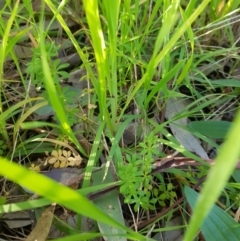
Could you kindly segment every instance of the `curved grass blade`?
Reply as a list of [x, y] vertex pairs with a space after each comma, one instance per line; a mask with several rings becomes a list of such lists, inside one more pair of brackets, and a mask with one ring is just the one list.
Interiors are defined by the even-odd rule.
[[[62, 103], [59, 98], [59, 94], [57, 92], [51, 72], [51, 71], [48, 64], [47, 54], [45, 46], [44, 25], [43, 16], [41, 18], [40, 45], [42, 64], [43, 72], [45, 77], [43, 81], [46, 89], [52, 106], [55, 111], [56, 115], [58, 118], [61, 124], [62, 130], [71, 140], [78, 148], [82, 154], [86, 155], [86, 151], [82, 148], [74, 134], [68, 122], [66, 114], [64, 109]], [[43, 11], [42, 11], [42, 15], [45, 12]]]
[[[41, 198], [34, 200], [30, 200], [16, 203], [4, 204], [0, 204], [0, 214], [3, 213], [7, 213], [20, 211], [32, 209], [41, 207], [46, 206], [52, 203], [51, 201], [46, 198]], [[77, 190], [75, 191], [78, 193], [85, 196], [91, 193], [92, 193], [103, 190], [114, 185], [117, 185], [115, 181], [114, 183], [102, 184], [86, 188]]]
[[219, 151], [219, 155], [217, 156], [215, 165], [211, 167], [210, 172], [207, 179], [205, 184], [195, 206], [195, 211], [194, 211], [190, 221], [189, 228], [185, 234], [184, 241], [191, 241], [194, 237], [199, 228], [211, 209], [227, 182], [230, 176], [233, 172], [238, 160], [240, 152], [240, 138], [239, 134], [240, 118], [240, 111], [239, 111], [235, 120], [227, 136], [226, 135], [226, 140]]
[[53, 202], [58, 203], [80, 214], [84, 215], [100, 222], [105, 223], [109, 225], [117, 228], [121, 230], [126, 231], [138, 240], [145, 240], [145, 238], [139, 234], [136, 233], [130, 229], [120, 224], [97, 208], [96, 206], [85, 197], [75, 191], [56, 182], [51, 179], [13, 163], [4, 158], [0, 158], [0, 167], [1, 165], [0, 174], [24, 187], [40, 195], [45, 197]]

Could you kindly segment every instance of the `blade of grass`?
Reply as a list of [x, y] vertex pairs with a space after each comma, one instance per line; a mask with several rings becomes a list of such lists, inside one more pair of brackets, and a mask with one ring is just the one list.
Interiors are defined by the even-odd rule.
[[10, 140], [8, 134], [6, 130], [6, 121], [13, 112], [14, 114], [14, 111], [28, 103], [38, 100], [43, 99], [40, 97], [35, 97], [37, 98], [32, 98], [21, 101], [18, 103], [12, 106], [8, 109], [2, 113], [0, 115], [0, 128], [1, 134], [2, 134], [4, 139], [9, 147], [10, 147], [12, 142]]
[[20, 126], [26, 118], [27, 118], [34, 112], [38, 109], [46, 105], [47, 105], [48, 102], [46, 101], [42, 101], [44, 102], [41, 102], [28, 109], [18, 120], [14, 125], [13, 139], [13, 143], [15, 142], [17, 135], [18, 132], [20, 128]]
[[[42, 175], [31, 171], [12, 162], [4, 158], [0, 158], [0, 167], [1, 165], [0, 174], [24, 187], [40, 195], [45, 197], [53, 202], [56, 202], [80, 214], [84, 215], [93, 219], [99, 221], [128, 232], [129, 234], [137, 240], [147, 240], [143, 236], [122, 225], [117, 222], [112, 218], [95, 207], [95, 205], [82, 195], [73, 190], [58, 183], [49, 178], [45, 177]], [[11, 172], [8, 171], [11, 170]]]
[[[6, 56], [6, 51], [8, 47], [8, 44], [10, 32], [12, 27], [13, 23], [18, 11], [19, 5], [20, 0], [17, 0], [15, 3], [14, 7], [11, 12], [11, 14], [6, 25], [5, 24], [3, 21], [4, 17], [3, 19], [1, 15], [2, 20], [1, 23], [3, 29], [1, 30], [2, 34], [1, 48], [0, 49], [1, 50], [0, 55], [0, 77], [2, 78], [3, 74], [3, 67]], [[1, 80], [2, 83], [2, 79]], [[2, 13], [1, 14], [2, 16]]]
[[21, 123], [20, 128], [23, 129], [33, 129], [37, 128], [46, 127], [48, 126], [53, 128], [60, 129], [60, 127], [56, 124], [51, 123], [42, 121], [31, 121], [33, 122], [29, 122]]
[[[178, 5], [176, 2], [171, 11], [167, 16], [163, 25], [158, 34], [156, 42], [154, 47], [154, 51], [151, 59], [148, 65], [147, 70], [142, 79], [138, 82], [128, 98], [119, 116], [120, 119], [124, 113], [124, 112], [129, 105], [131, 101], [136, 94], [140, 87], [144, 84], [145, 88], [148, 88], [152, 79], [153, 74], [154, 70], [166, 55], [174, 46], [176, 42], [183, 34], [204, 9], [206, 7], [210, 0], [204, 0], [193, 13], [178, 29], [173, 36], [160, 52], [161, 53], [158, 53], [162, 46], [164, 42], [164, 36], [169, 34], [169, 33], [171, 29], [174, 25], [176, 21], [177, 13], [177, 9]], [[173, 19], [172, 16], [176, 16]]]
[[114, 98], [110, 98], [111, 108], [112, 123], [116, 123], [115, 121], [117, 116], [118, 96], [118, 91], [117, 70], [117, 57], [116, 53], [117, 47], [117, 38], [119, 9], [120, 5], [120, 0], [114, 0], [116, 1], [108, 0], [104, 0], [103, 2], [104, 8], [106, 12], [106, 17], [108, 29], [109, 50], [109, 54], [107, 56], [107, 61], [105, 64], [105, 71], [106, 69], [106, 64], [109, 65], [110, 71], [110, 77], [108, 74], [107, 79], [108, 89], [110, 93], [110, 95]]
[[155, 66], [159, 65], [158, 64], [162, 59], [170, 50], [174, 45], [176, 42], [189, 27], [201, 13], [206, 7], [210, 1], [211, 0], [204, 0], [193, 13], [182, 25], [175, 33], [173, 36], [163, 49], [156, 58], [155, 61]]
[[[107, 63], [107, 59], [105, 42], [103, 33], [100, 21], [100, 18], [98, 8], [98, 1], [94, 0], [83, 0], [85, 10], [91, 36], [92, 43], [96, 60], [97, 67], [98, 71], [98, 79], [99, 83], [98, 88], [94, 90], [98, 93], [98, 102], [100, 111], [101, 119], [106, 122], [111, 134], [113, 134], [114, 127], [111, 121], [107, 106], [107, 98], [106, 100], [107, 90], [106, 81], [108, 77], [109, 73], [109, 64]], [[116, 90], [113, 91], [116, 92]], [[115, 96], [112, 97], [115, 98]]]
[[[2, 28], [0, 31], [1, 31], [2, 39], [0, 47], [0, 88], [2, 89], [3, 78], [3, 74], [4, 62], [6, 57], [8, 46], [9, 37], [10, 33], [13, 23], [18, 11], [19, 5], [20, 0], [17, 0], [15, 3], [14, 7], [11, 12], [11, 14], [8, 20], [6, 26], [3, 20], [4, 19], [2, 16], [3, 12], [0, 12], [1, 14], [0, 19], [0, 24]], [[0, 113], [2, 113], [2, 90], [0, 93]], [[7, 5], [9, 4], [10, 5], [9, 1], [7, 4]]]
[[104, 125], [105, 124], [101, 123], [97, 131], [96, 135], [92, 148], [89, 159], [87, 165], [86, 170], [86, 174], [83, 181], [82, 187], [84, 188], [89, 186], [90, 184], [92, 172], [94, 167], [96, 163], [96, 156], [97, 150], [99, 147], [101, 139], [101, 136], [104, 129]]
[[[52, 203], [52, 201], [47, 199], [48, 198], [40, 198], [36, 200], [31, 200], [15, 203], [0, 205], [0, 213], [7, 213], [20, 211], [32, 209], [41, 207], [46, 206]], [[78, 193], [85, 196], [91, 193], [92, 193], [103, 190], [109, 187], [111, 187], [118, 184], [115, 182], [113, 183], [102, 184], [90, 187], [77, 190], [75, 191]]]
[[[185, 77], [188, 73], [191, 66], [192, 66], [194, 54], [194, 34], [192, 29], [190, 25], [189, 26], [186, 30], [188, 36], [187, 37], [187, 41], [188, 39], [191, 47], [191, 51], [190, 56], [187, 56], [187, 62], [184, 67], [182, 72], [178, 78], [176, 82], [178, 86], [182, 81], [183, 81]], [[186, 22], [188, 21], [188, 15], [184, 13], [180, 6], [180, 10], [182, 17], [183, 21]]]
[[[50, 8], [61, 25], [66, 33], [73, 44], [82, 61], [83, 61], [84, 67], [86, 67], [88, 73], [95, 89], [98, 89], [98, 82], [93, 72], [89, 62], [86, 57], [78, 42], [74, 36], [71, 32], [71, 31], [61, 15], [60, 13], [59, 15], [59, 10], [57, 10], [51, 0], [45, 0], [45, 1], [49, 8]], [[63, 0], [59, 6], [59, 8], [61, 8], [68, 2], [65, 0]]]
[[51, 74], [51, 71], [49, 67], [48, 62], [47, 54], [45, 46], [44, 25], [44, 20], [43, 15], [44, 11], [42, 11], [40, 24], [41, 22], [40, 31], [40, 47], [41, 51], [42, 65], [44, 76], [45, 77], [43, 81], [46, 89], [48, 93], [49, 99], [61, 124], [62, 130], [71, 140], [77, 147], [82, 154], [86, 155], [85, 150], [82, 148], [74, 134], [68, 122], [66, 114], [61, 101], [60, 102], [59, 96], [56, 89], [53, 78]]
[[206, 217], [226, 184], [236, 165], [237, 164], [240, 152], [240, 148], [239, 144], [240, 140], [239, 132], [240, 122], [240, 111], [239, 111], [234, 122], [235, 124], [231, 127], [226, 139], [219, 152], [219, 155], [217, 156], [215, 165], [211, 168], [208, 177], [199, 197], [195, 206], [193, 214], [190, 220], [189, 227], [184, 237], [184, 241], [189, 241], [193, 240], [199, 228]]

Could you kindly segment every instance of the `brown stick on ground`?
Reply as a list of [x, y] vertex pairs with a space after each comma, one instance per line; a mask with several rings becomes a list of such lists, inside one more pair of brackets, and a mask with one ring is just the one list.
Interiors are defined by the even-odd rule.
[[[196, 166], [203, 165], [202, 163], [187, 157], [171, 157], [167, 158], [164, 158], [156, 159], [155, 164], [154, 162], [155, 169], [152, 170], [152, 174], [159, 172], [163, 172], [167, 170], [167, 169], [179, 167], [184, 166]], [[206, 165], [214, 165], [214, 160], [210, 159], [203, 159], [206, 163]], [[238, 162], [237, 166], [236, 164], [236, 169], [240, 169], [240, 162]]]

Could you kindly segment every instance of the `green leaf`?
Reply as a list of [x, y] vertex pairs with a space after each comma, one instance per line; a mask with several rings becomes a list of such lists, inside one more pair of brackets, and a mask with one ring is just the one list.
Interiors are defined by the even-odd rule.
[[223, 121], [213, 121], [209, 120], [211, 121], [194, 121], [189, 123], [188, 126], [191, 130], [198, 132], [203, 135], [210, 138], [224, 139], [229, 129], [232, 124], [231, 122]]
[[211, 83], [214, 87], [240, 87], [240, 81], [237, 79], [219, 79], [217, 80], [212, 80]]
[[240, 117], [240, 112], [238, 112], [234, 121], [234, 125], [232, 125], [227, 135], [224, 143], [222, 144], [217, 157], [214, 164], [209, 171], [207, 179], [201, 191], [201, 195], [196, 204], [196, 208], [191, 217], [189, 227], [184, 237], [183, 241], [191, 241], [195, 236], [198, 229], [206, 217], [227, 183], [229, 179], [235, 168], [239, 158], [240, 152], [240, 148], [239, 143], [240, 139], [239, 135]]
[[[229, 241], [239, 241], [240, 233], [240, 226], [230, 215], [220, 208], [218, 206], [214, 205], [207, 217], [200, 228], [206, 240], [207, 241], [222, 241], [220, 240]], [[189, 204], [193, 210], [199, 194], [197, 192], [190, 188], [186, 186], [184, 189], [185, 194]]]

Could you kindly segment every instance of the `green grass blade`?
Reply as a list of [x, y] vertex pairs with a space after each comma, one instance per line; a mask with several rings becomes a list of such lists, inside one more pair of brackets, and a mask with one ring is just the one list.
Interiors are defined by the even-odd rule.
[[[32, 209], [41, 207], [49, 205], [53, 202], [52, 201], [47, 199], [48, 198], [41, 198], [34, 200], [30, 200], [16, 203], [12, 203], [8, 204], [0, 205], [0, 214], [3, 213], [7, 213], [20, 211]], [[116, 182], [112, 182], [114, 183], [102, 184], [86, 188], [82, 188], [75, 191], [78, 193], [85, 196], [91, 193], [97, 192], [113, 186], [118, 184]]]
[[107, 107], [107, 101], [106, 97], [107, 93], [107, 86], [106, 81], [109, 74], [109, 66], [107, 62], [105, 41], [100, 21], [100, 18], [98, 8], [98, 1], [94, 0], [83, 0], [85, 10], [91, 36], [92, 43], [96, 60], [97, 67], [98, 73], [98, 82], [99, 80], [98, 88], [94, 88], [98, 95], [98, 100], [101, 118], [102, 120], [106, 122], [111, 133], [113, 133], [113, 125], [110, 119], [110, 116]]
[[176, 42], [183, 34], [196, 19], [206, 7], [210, 1], [211, 0], [204, 0], [187, 20], [179, 28], [170, 40], [165, 46], [161, 52], [160, 52], [156, 58], [155, 63], [155, 67], [158, 65], [165, 55], [169, 52]]
[[39, 103], [34, 105], [34, 106], [30, 108], [23, 114], [22, 115], [14, 125], [13, 140], [14, 143], [16, 139], [17, 138], [17, 134], [20, 128], [20, 126], [25, 120], [26, 119], [33, 113], [38, 109], [46, 105], [47, 105], [47, 101], [44, 101]]
[[[11, 12], [11, 14], [6, 25], [4, 29], [4, 32], [2, 38], [0, 52], [0, 78], [2, 78], [3, 74], [3, 67], [6, 56], [6, 51], [8, 47], [8, 44], [10, 32], [12, 27], [13, 23], [18, 11], [19, 5], [20, 0], [17, 0], [15, 3], [14, 7]], [[3, 25], [5, 24], [3, 23], [2, 23]], [[1, 17], [2, 19], [2, 16]]]
[[[86, 216], [98, 221], [105, 223], [109, 225], [120, 229], [126, 231], [134, 237], [139, 240], [145, 240], [145, 238], [139, 234], [136, 233], [115, 221], [115, 220], [95, 207], [95, 205], [82, 195], [73, 190], [58, 183], [49, 178], [45, 177], [42, 175], [31, 171], [27, 169], [9, 161], [3, 158], [0, 158], [0, 167], [1, 165], [0, 174], [24, 187], [40, 195], [45, 197], [53, 202], [56, 202], [78, 213]], [[11, 172], [8, 171], [11, 170]]]
[[104, 123], [101, 123], [97, 131], [96, 135], [91, 151], [87, 165], [86, 170], [86, 174], [83, 181], [82, 187], [84, 188], [89, 186], [90, 184], [93, 168], [95, 167], [96, 161], [96, 155], [98, 148], [99, 150], [99, 144], [100, 146], [99, 140], [101, 140], [101, 136], [103, 132], [104, 128]]
[[206, 217], [226, 184], [234, 169], [238, 160], [240, 152], [240, 138], [239, 134], [240, 120], [240, 112], [238, 112], [237, 116], [226, 138], [225, 142], [222, 146], [216, 159], [216, 163], [210, 170], [208, 177], [196, 204], [195, 209], [191, 218], [189, 226], [184, 238], [184, 241], [192, 241], [198, 230], [200, 226]]
[[57, 92], [52, 75], [51, 76], [51, 71], [49, 67], [46, 49], [45, 46], [44, 26], [44, 22], [42, 18], [41, 24], [40, 29], [41, 27], [40, 36], [40, 45], [41, 53], [42, 65], [44, 76], [45, 77], [43, 81], [46, 89], [48, 93], [49, 99], [53, 108], [55, 111], [56, 115], [60, 121], [63, 132], [65, 133], [84, 155], [86, 155], [85, 150], [82, 148], [74, 134], [68, 122], [66, 114], [61, 101], [59, 98], [59, 94]]
[[[120, 2], [120, 0], [114, 0], [116, 1], [108, 0], [104, 0], [103, 3], [104, 9], [106, 13], [106, 17], [108, 28], [109, 53], [106, 60], [110, 63], [109, 68], [109, 74], [107, 77], [107, 84], [110, 95], [114, 97], [110, 99], [112, 123], [116, 123], [115, 122], [117, 116], [118, 96], [118, 91], [117, 70], [117, 54], [116, 56], [117, 50], [117, 43], [118, 21]], [[105, 68], [106, 70], [106, 65]]]
[[[187, 20], [180, 26], [172, 37], [160, 52], [158, 53], [162, 46], [164, 42], [164, 36], [168, 35], [171, 29], [174, 25], [177, 19], [177, 11], [178, 3], [176, 2], [172, 9], [168, 14], [163, 25], [158, 34], [154, 48], [154, 51], [151, 59], [148, 65], [147, 70], [142, 79], [138, 81], [135, 87], [131, 92], [126, 101], [125, 105], [120, 114], [119, 118], [122, 118], [124, 112], [129, 105], [129, 104], [136, 94], [139, 89], [143, 84], [147, 89], [149, 86], [155, 69], [158, 65], [174, 46], [178, 39], [183, 35], [186, 30], [189, 30], [189, 27], [193, 22], [197, 18], [207, 5], [210, 0], [204, 0]], [[144, 95], [143, 98], [147, 98]], [[191, 60], [189, 63], [193, 62]], [[147, 105], [147, 102], [144, 104]], [[174, 18], [171, 17], [174, 16]]]
[[[73, 44], [83, 63], [86, 68], [92, 82], [95, 88], [97, 89], [98, 83], [88, 61], [80, 46], [78, 42], [72, 33], [67, 24], [59, 12], [55, 7], [51, 0], [45, 0], [45, 1], [48, 6], [52, 11], [66, 33]], [[61, 2], [63, 3], [58, 7], [61, 7], [66, 4], [67, 1], [65, 0]]]
[[[18, 12], [19, 6], [19, 0], [17, 0], [15, 3], [14, 7], [11, 12], [11, 14], [8, 20], [6, 25], [5, 26], [3, 15], [2, 17], [3, 12], [1, 10], [0, 15], [0, 27], [2, 27], [2, 29], [0, 31], [1, 35], [2, 34], [1, 38], [0, 51], [0, 88], [2, 89], [4, 65], [5, 60], [8, 49], [8, 45], [10, 32], [14, 21]], [[2, 91], [0, 91], [0, 113], [2, 113]], [[11, 4], [8, 1], [6, 5]]]

